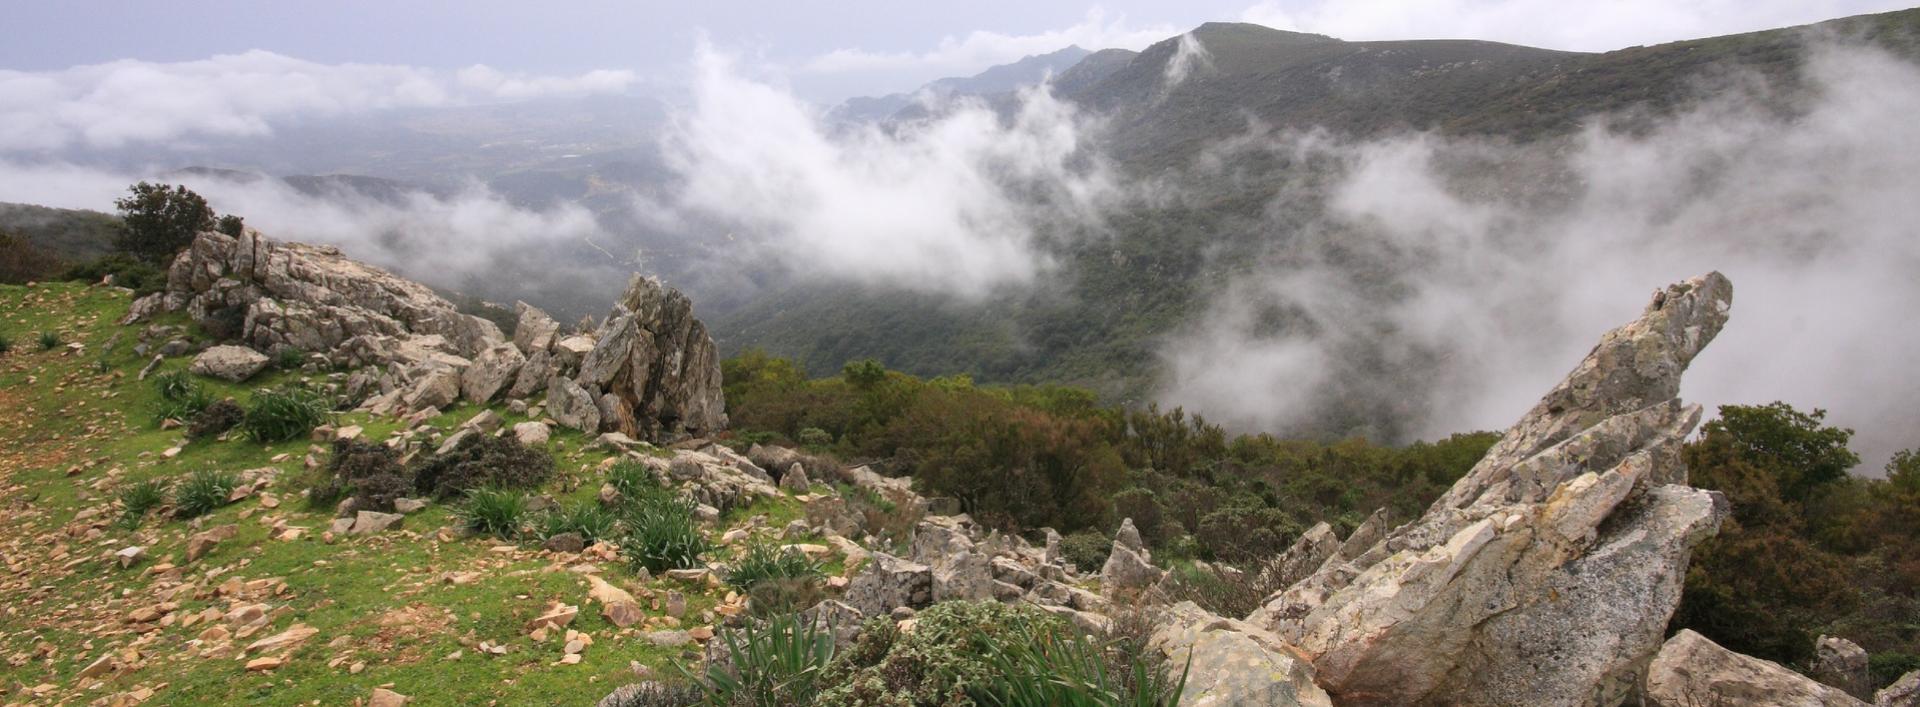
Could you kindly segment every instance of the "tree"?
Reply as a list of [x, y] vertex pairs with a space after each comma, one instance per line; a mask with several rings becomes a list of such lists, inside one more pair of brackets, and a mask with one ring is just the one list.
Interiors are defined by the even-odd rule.
[[244, 232], [244, 223], [242, 217], [232, 214], [227, 214], [218, 218], [215, 229], [220, 233], [237, 238]]
[[1720, 418], [1703, 426], [1704, 438], [1724, 435], [1742, 458], [1773, 475], [1783, 498], [1805, 502], [1819, 486], [1846, 478], [1848, 470], [1860, 463], [1860, 458], [1846, 447], [1853, 434], [1852, 429], [1823, 426], [1826, 410], [1816, 409], [1810, 414], [1800, 412], [1782, 401], [1760, 406], [1725, 405], [1720, 408]]
[[164, 264], [176, 254], [190, 245], [198, 233], [215, 229], [214, 213], [203, 197], [182, 186], [141, 182], [129, 187], [129, 196], [116, 200], [115, 204], [124, 222], [124, 227], [115, 244], [117, 248], [152, 263]]

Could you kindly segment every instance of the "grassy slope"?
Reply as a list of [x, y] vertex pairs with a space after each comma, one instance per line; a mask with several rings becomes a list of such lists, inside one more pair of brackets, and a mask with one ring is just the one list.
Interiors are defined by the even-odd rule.
[[[310, 510], [296, 497], [307, 441], [265, 446], [245, 441], [197, 441], [169, 460], [160, 452], [183, 441], [178, 431], [160, 431], [150, 422], [151, 386], [134, 379], [142, 362], [130, 350], [137, 331], [113, 324], [129, 303], [123, 292], [61, 283], [30, 288], [0, 285], [0, 329], [14, 341], [14, 351], [0, 356], [0, 515], [0, 551], [9, 570], [0, 580], [0, 595], [10, 597], [0, 619], [0, 683], [8, 703], [83, 703], [145, 687], [158, 690], [148, 704], [346, 704], [387, 683], [424, 705], [511, 704], [589, 704], [631, 677], [629, 660], [672, 673], [671, 663], [698, 648], [661, 649], [606, 622], [586, 597], [586, 582], [548, 554], [524, 546], [500, 553], [492, 540], [451, 538], [449, 510], [437, 504], [407, 519], [404, 532], [326, 543], [320, 537], [332, 514]], [[123, 620], [128, 611], [157, 604], [157, 580], [145, 570], [164, 561], [183, 565], [185, 580], [212, 588], [231, 578], [285, 580], [282, 594], [260, 598], [277, 613], [272, 626], [207, 658], [194, 640], [207, 625], [161, 627], [143, 635]], [[237, 471], [270, 466], [282, 472], [268, 492], [280, 498], [278, 509], [266, 509], [258, 497], [244, 499], [196, 522], [151, 517], [134, 533], [104, 523], [118, 515], [114, 492], [128, 482], [210, 468]], [[520, 628], [556, 600], [582, 607], [573, 627], [595, 638], [579, 665], [557, 665], [563, 651], [558, 640], [536, 645]], [[559, 476], [548, 492], [566, 498], [589, 499], [599, 486], [594, 470], [606, 453], [586, 450], [580, 434], [555, 434]], [[237, 649], [299, 622], [320, 630], [274, 672], [246, 672]], [[602, 563], [608, 579], [644, 598], [643, 590], [676, 589], [688, 593], [690, 627], [721, 598], [716, 592], [663, 579], [641, 584], [623, 567]], [[184, 562], [185, 539], [195, 528], [237, 523], [241, 532], [193, 564]], [[95, 680], [76, 676], [96, 658], [131, 646], [140, 654], [128, 667]], [[798, 502], [784, 498], [734, 513], [729, 523], [763, 512], [774, 529], [799, 514]], [[174, 617], [230, 606], [228, 598], [184, 594]], [[109, 556], [127, 545], [148, 546], [148, 560], [122, 571]], [[393, 423], [348, 413], [341, 424], [364, 424], [371, 439], [383, 438]], [[36, 332], [49, 330], [85, 349], [40, 351]], [[271, 539], [275, 522], [312, 529], [296, 541]], [[432, 423], [449, 428], [478, 411], [471, 407], [451, 410]], [[479, 580], [459, 586], [441, 581], [443, 573], [479, 571]], [[505, 656], [487, 656], [475, 648], [481, 640], [508, 645]], [[50, 685], [37, 701], [17, 690]], [[241, 387], [208, 382], [223, 394], [241, 394]], [[75, 522], [87, 509], [98, 509], [100, 520]], [[363, 660], [364, 672], [351, 674], [348, 667]], [[175, 359], [165, 369], [185, 367], [186, 359]]]

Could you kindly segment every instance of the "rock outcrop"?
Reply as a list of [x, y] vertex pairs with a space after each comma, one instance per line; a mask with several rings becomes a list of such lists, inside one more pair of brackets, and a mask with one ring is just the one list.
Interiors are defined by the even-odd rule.
[[1722, 705], [1772, 705], [1818, 707], [1862, 707], [1866, 704], [1841, 690], [1812, 680], [1776, 663], [1734, 653], [1690, 630], [1682, 630], [1665, 643], [1651, 662], [1645, 678], [1644, 703], [1650, 707], [1704, 707]]
[[1700, 409], [1677, 400], [1682, 371], [1727, 321], [1732, 284], [1713, 272], [1658, 291], [1640, 318], [1605, 335], [1584, 361], [1513, 427], [1474, 468], [1420, 518], [1391, 532], [1355, 557], [1330, 559], [1305, 579], [1270, 597], [1248, 621], [1273, 632], [1311, 657], [1317, 682], [1342, 704], [1618, 704], [1634, 691], [1676, 605], [1692, 546], [1715, 532], [1726, 511], [1724, 498], [1687, 486], [1679, 448], [1700, 418]]
[[1191, 707], [1265, 706], [1280, 707], [1332, 707], [1330, 697], [1313, 682], [1310, 664], [1293, 653], [1278, 636], [1244, 622], [1224, 618], [1206, 611], [1191, 602], [1179, 602], [1160, 616], [1148, 644], [1164, 656], [1168, 665], [1188, 671], [1179, 704]]
[[1844, 638], [1821, 635], [1816, 642], [1815, 658], [1810, 675], [1820, 682], [1840, 689], [1855, 697], [1863, 700], [1872, 698], [1873, 691], [1869, 668], [1869, 655], [1862, 647]]

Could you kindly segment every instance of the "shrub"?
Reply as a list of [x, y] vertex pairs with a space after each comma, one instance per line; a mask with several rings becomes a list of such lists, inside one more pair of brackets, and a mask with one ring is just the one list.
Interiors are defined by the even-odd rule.
[[645, 464], [631, 459], [621, 459], [609, 470], [607, 482], [619, 493], [624, 501], [631, 502], [646, 496], [655, 495], [666, 490]]
[[623, 521], [625, 532], [619, 542], [623, 553], [635, 565], [656, 573], [671, 569], [680, 569], [698, 566], [700, 555], [710, 550], [711, 546], [695, 525], [692, 502], [676, 497], [653, 496], [628, 505]]
[[526, 500], [519, 492], [494, 488], [476, 488], [467, 492], [465, 503], [454, 510], [455, 514], [465, 528], [476, 533], [506, 539], [513, 539], [519, 535], [521, 519], [526, 512]]
[[1203, 608], [1223, 616], [1246, 616], [1261, 606], [1264, 601], [1275, 592], [1286, 587], [1273, 585], [1278, 580], [1277, 573], [1266, 573], [1258, 571], [1229, 572], [1218, 569], [1203, 569], [1197, 565], [1183, 564], [1172, 567], [1169, 593], [1173, 601], [1189, 600]]
[[763, 582], [782, 580], [812, 581], [823, 577], [819, 565], [800, 551], [793, 549], [782, 550], [770, 544], [755, 544], [749, 548], [728, 573], [726, 579], [729, 584], [741, 590], [749, 590]]
[[122, 489], [118, 494], [123, 507], [119, 525], [129, 530], [139, 527], [147, 513], [166, 502], [168, 489], [165, 481], [160, 479], [150, 479], [134, 483]]
[[60, 345], [61, 341], [59, 334], [54, 331], [43, 331], [38, 333], [38, 341], [39, 345], [42, 350], [51, 350]]
[[592, 502], [584, 502], [569, 506], [553, 508], [542, 514], [538, 522], [538, 536], [543, 540], [567, 533], [578, 534], [588, 545], [600, 540], [610, 540], [614, 538], [618, 519], [614, 513]]
[[761, 617], [803, 610], [812, 606], [829, 597], [823, 583], [816, 577], [764, 579], [745, 592], [749, 600], [752, 614]]
[[136, 298], [164, 290], [167, 275], [164, 269], [126, 254], [114, 253], [87, 262], [74, 265], [60, 273], [59, 279], [92, 283], [101, 281], [111, 274], [114, 284], [132, 289]]
[[798, 431], [796, 442], [812, 451], [820, 451], [832, 446], [834, 442], [832, 434], [818, 428], [809, 427]]
[[283, 347], [276, 352], [274, 358], [274, 366], [280, 370], [299, 370], [306, 363], [306, 352], [296, 347]]
[[654, 681], [646, 681], [625, 686], [604, 698], [598, 707], [688, 707], [701, 704], [706, 692], [697, 685], [682, 683], [665, 683]]
[[156, 423], [171, 419], [178, 421], [190, 421], [215, 402], [213, 396], [185, 371], [173, 371], [157, 375], [151, 380], [158, 397], [153, 411]]
[[1009, 707], [1173, 707], [1178, 705], [1187, 675], [1185, 667], [1178, 677], [1170, 676], [1156, 653], [1120, 640], [1101, 646], [1075, 633], [1052, 632], [1029, 644], [1017, 644], [990, 656], [996, 670], [985, 683], [971, 687], [967, 693], [979, 704]]
[[254, 394], [247, 408], [241, 427], [251, 439], [265, 443], [281, 442], [306, 437], [318, 426], [325, 423], [331, 416], [331, 402], [321, 393], [297, 387], [285, 387], [279, 389], [260, 391]]
[[829, 669], [821, 702], [829, 704], [955, 704], [954, 697], [991, 684], [1002, 669], [991, 656], [1032, 644], [1053, 633], [1067, 630], [1064, 622], [1031, 605], [993, 602], [947, 601], [918, 613], [913, 631], [901, 634], [885, 616], [868, 620], [854, 644]]
[[189, 438], [200, 439], [216, 436], [225, 432], [240, 424], [245, 419], [245, 410], [237, 403], [228, 397], [207, 405], [191, 418], [187, 433]]
[[707, 703], [718, 705], [751, 705], [757, 707], [780, 707], [813, 703], [829, 666], [834, 659], [836, 647], [833, 634], [810, 621], [790, 614], [772, 619], [765, 627], [748, 626], [738, 630], [728, 629], [721, 634], [731, 660], [710, 662], [702, 676], [694, 676], [682, 666], [681, 671], [694, 679], [704, 689]]
[[194, 472], [181, 481], [174, 489], [175, 516], [181, 518], [192, 518], [207, 514], [226, 504], [232, 491], [240, 485], [239, 477], [233, 473], [209, 469]]
[[471, 435], [446, 454], [429, 456], [416, 464], [413, 471], [414, 487], [421, 493], [443, 499], [457, 496], [476, 488], [522, 489], [535, 487], [546, 481], [553, 472], [553, 458], [544, 451], [527, 447], [511, 437], [496, 437], [484, 435]]
[[216, 225], [214, 213], [204, 198], [183, 186], [150, 183], [143, 181], [128, 187], [129, 196], [115, 200], [115, 205], [125, 223], [122, 232], [115, 240], [116, 248], [153, 263], [163, 263], [191, 244], [199, 232], [213, 230]]
[[413, 485], [405, 470], [396, 459], [395, 452], [386, 445], [357, 440], [335, 440], [322, 480], [308, 490], [308, 502], [316, 507], [330, 507], [349, 495], [355, 498], [354, 508], [392, 512], [395, 501], [412, 491]]
[[1112, 540], [1095, 531], [1080, 531], [1063, 536], [1060, 546], [1062, 556], [1082, 572], [1097, 572], [1106, 562], [1112, 547]]
[[4, 333], [0, 331], [0, 356], [11, 352], [12, 348], [12, 340]]

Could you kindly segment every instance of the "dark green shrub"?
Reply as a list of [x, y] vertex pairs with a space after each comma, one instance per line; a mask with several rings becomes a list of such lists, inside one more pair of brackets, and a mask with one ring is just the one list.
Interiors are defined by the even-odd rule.
[[1920, 655], [1901, 652], [1883, 652], [1870, 654], [1869, 667], [1872, 684], [1876, 689], [1882, 689], [1912, 671], [1920, 669]]
[[207, 405], [192, 417], [187, 429], [188, 438], [202, 439], [216, 436], [236, 427], [245, 419], [245, 410], [230, 398], [220, 400]]
[[61, 339], [58, 333], [54, 331], [43, 331], [38, 333], [38, 341], [40, 348], [44, 351], [53, 349], [60, 345]]
[[143, 521], [147, 513], [165, 503], [168, 495], [168, 486], [163, 479], [150, 479], [134, 483], [122, 489], [118, 494], [123, 507], [119, 525], [124, 528], [130, 530], [138, 527]]
[[1097, 572], [1103, 567], [1111, 551], [1112, 545], [1111, 539], [1097, 532], [1088, 530], [1072, 533], [1063, 537], [1060, 546], [1062, 556], [1082, 572]]
[[230, 472], [207, 469], [194, 472], [174, 486], [174, 504], [176, 518], [192, 518], [207, 514], [227, 504], [232, 491], [241, 484], [238, 476]]
[[728, 572], [726, 578], [727, 583], [741, 590], [749, 590], [760, 583], [775, 580], [796, 580], [807, 581], [818, 580], [823, 576], [818, 564], [796, 549], [782, 550], [770, 544], [755, 544], [750, 547]]
[[578, 534], [587, 545], [602, 540], [612, 540], [616, 534], [618, 519], [614, 513], [594, 503], [584, 502], [566, 506], [553, 508], [542, 514], [537, 522], [538, 537], [543, 540], [567, 533]]
[[249, 438], [265, 443], [281, 442], [307, 437], [313, 429], [330, 420], [332, 404], [330, 400], [318, 392], [295, 386], [256, 392], [249, 403], [241, 426]]
[[836, 648], [833, 634], [814, 623], [790, 614], [774, 618], [762, 627], [749, 626], [739, 629], [726, 629], [721, 635], [731, 659], [709, 664], [702, 676], [694, 676], [682, 666], [682, 671], [705, 689], [707, 704], [770, 707], [811, 704], [824, 686], [822, 679], [834, 657]]
[[947, 601], [919, 612], [912, 632], [898, 633], [884, 616], [868, 621], [853, 645], [829, 669], [822, 704], [869, 705], [917, 704], [922, 705], [964, 704], [953, 699], [991, 685], [1003, 669], [991, 656], [1031, 645], [1052, 634], [1069, 630], [1063, 621], [1031, 605], [993, 602]]
[[158, 397], [153, 410], [156, 424], [169, 419], [183, 422], [193, 420], [197, 415], [215, 402], [214, 396], [185, 371], [173, 371], [157, 375], [151, 380]]
[[415, 464], [412, 478], [418, 492], [442, 499], [454, 497], [476, 488], [525, 489], [539, 486], [552, 475], [554, 464], [551, 456], [544, 451], [527, 447], [511, 437], [496, 437], [485, 435], [470, 435], [446, 454], [428, 456]]
[[308, 489], [308, 502], [315, 507], [330, 509], [342, 499], [353, 496], [355, 509], [391, 512], [394, 508], [394, 502], [412, 492], [413, 486], [405, 468], [398, 462], [395, 451], [385, 445], [355, 439], [335, 441], [321, 479]]
[[811, 451], [819, 452], [830, 447], [834, 444], [834, 437], [829, 433], [818, 428], [805, 428], [798, 432], [796, 441]]
[[274, 358], [274, 365], [277, 369], [289, 371], [301, 369], [306, 361], [306, 352], [296, 347], [283, 347], [276, 352]]
[[1138, 645], [1125, 645], [1124, 640], [1099, 645], [1073, 632], [1052, 632], [1029, 644], [1018, 644], [991, 656], [991, 662], [997, 669], [985, 683], [971, 687], [967, 692], [978, 704], [1011, 707], [1177, 707], [1187, 674], [1184, 667], [1178, 676], [1170, 675], [1156, 653]]
[[111, 275], [116, 285], [132, 289], [136, 298], [164, 290], [167, 276], [164, 269], [126, 254], [114, 253], [87, 262], [74, 265], [64, 270], [58, 279], [90, 283], [99, 282]]
[[12, 340], [4, 333], [0, 333], [0, 356], [11, 352], [12, 348]]
[[129, 187], [129, 195], [114, 201], [124, 223], [123, 231], [115, 240], [115, 248], [153, 263], [163, 263], [190, 245], [198, 233], [215, 229], [215, 214], [204, 198], [181, 185], [154, 184], [143, 181]]
[[711, 546], [695, 525], [692, 502], [676, 497], [650, 496], [628, 505], [622, 521], [625, 531], [619, 541], [623, 553], [631, 563], [655, 573], [698, 566], [700, 555], [710, 550]]
[[517, 491], [491, 488], [476, 488], [467, 492], [465, 502], [453, 511], [464, 527], [473, 532], [505, 539], [513, 539], [520, 534], [521, 519], [525, 515], [527, 505], [525, 497]]

